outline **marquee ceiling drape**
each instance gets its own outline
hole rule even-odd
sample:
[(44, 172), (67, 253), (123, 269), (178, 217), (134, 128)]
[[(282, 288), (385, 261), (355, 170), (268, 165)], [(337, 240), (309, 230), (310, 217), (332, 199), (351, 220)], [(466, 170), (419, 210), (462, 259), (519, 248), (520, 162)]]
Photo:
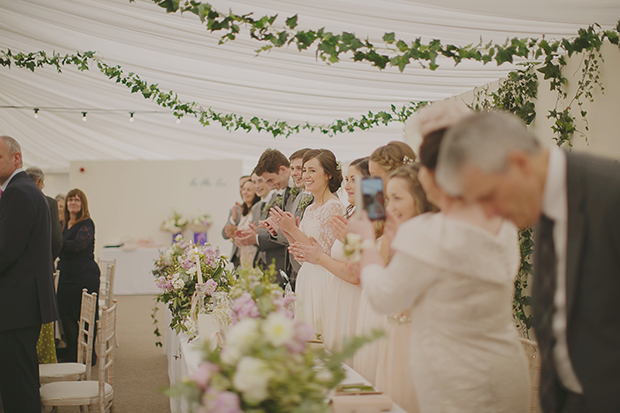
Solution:
[[(317, 59), (313, 51), (298, 52), (295, 47), (279, 49), (256, 56), (255, 52), (261, 45), (242, 34), (237, 41), (218, 46), (219, 34), (210, 34), (194, 15), (168, 14), (150, 1), (106, 0), (0, 0), (0, 48), (18, 51), (54, 51), (65, 53), (93, 50), (109, 64), (118, 65), (165, 90), (174, 90), (183, 101), (195, 101), (218, 112), (298, 123), (325, 124), (337, 119), (398, 107), (410, 101), (435, 100), (452, 96), (504, 76), (513, 66), (464, 62), (455, 67), (449, 61), (439, 60), (440, 68), (434, 72), (411, 64), (402, 74), (392, 67), (382, 71), (369, 65), (344, 61), (330, 66)], [(32, 109), (0, 109), (0, 133), (12, 135), (23, 145), (25, 164), (41, 166), (45, 171), (66, 171), (71, 160), (242, 159), (247, 173), (265, 147), (277, 147), (287, 154), (301, 147), (330, 147), (342, 160), (368, 155), (375, 147), (402, 136), (402, 125), (398, 124), (332, 137), (306, 132), (285, 139), (261, 133), (231, 132), (216, 125), (202, 127), (195, 119), (187, 117), (177, 124), (172, 114), (111, 81), (94, 68), (84, 73), (68, 67), (60, 74), (50, 68), (35, 70), (0, 68), (0, 106), (40, 107), (38, 120), (34, 118)], [(619, 0), (523, 0), (517, 3), (500, 0), (421, 0), (416, 2), (404, 0), (316, 0), (311, 2), (299, 0), (212, 0), (215, 9), (242, 14), (252, 12), (257, 16), (279, 14), (278, 22), (297, 13), (300, 30), (322, 28), (338, 33), (348, 31), (378, 44), (384, 32), (395, 32), (398, 39), (411, 40), (420, 37), (460, 45), (482, 41), (502, 42), (508, 37), (573, 37), (579, 28), (597, 22), (609, 28), (620, 18)], [(129, 112), (136, 112), (134, 123), (129, 122)], [(87, 112), (87, 122), (83, 122), (81, 112)]]

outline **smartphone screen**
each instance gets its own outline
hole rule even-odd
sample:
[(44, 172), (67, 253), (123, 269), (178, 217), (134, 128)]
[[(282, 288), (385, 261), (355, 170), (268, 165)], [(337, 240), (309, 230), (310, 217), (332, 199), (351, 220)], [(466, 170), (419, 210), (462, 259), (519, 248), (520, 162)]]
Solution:
[(385, 212), (385, 200), (382, 181), (380, 178), (363, 178), (361, 181), (360, 189), (362, 204), (367, 213), (370, 220), (385, 220), (386, 217)]

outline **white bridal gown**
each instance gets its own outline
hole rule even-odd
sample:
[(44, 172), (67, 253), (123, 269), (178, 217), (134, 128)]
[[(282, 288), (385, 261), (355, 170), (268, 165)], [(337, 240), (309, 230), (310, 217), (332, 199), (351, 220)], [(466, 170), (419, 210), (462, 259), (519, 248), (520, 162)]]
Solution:
[(421, 215), (401, 225), (392, 244), (395, 254), (387, 269), (377, 265), (366, 266), (362, 272), (362, 284), (372, 306), (379, 312), (391, 313), (412, 307), (411, 320), (411, 371), (421, 413), (461, 412), (466, 413), (518, 413), (528, 411), (530, 384), (527, 360), (512, 318), (512, 299), (513, 283), (519, 267), (519, 247), (516, 228), (506, 221), (496, 236), (473, 225), (446, 217), (439, 213)]
[[(295, 318), (307, 323), (312, 326), (316, 333), (321, 335), (325, 344), (330, 340), (326, 336), (327, 330), (326, 326), (328, 309), (328, 291), (334, 275), (319, 265), (304, 262), (297, 275), (296, 288), (297, 301)], [(324, 205), (311, 204), (306, 210), (300, 225), (300, 229), (306, 236), (315, 238), (326, 254), (330, 254), (332, 246), (335, 240), (335, 236), (328, 223), (331, 217), (343, 214), (344, 207), (340, 201), (335, 199), (330, 199)]]
[[(328, 310), (328, 317), (325, 325), (326, 335), (330, 340), (325, 342), (326, 348), (332, 352), (340, 352), (345, 339), (356, 335), (357, 319), (360, 298), (362, 290), (361, 285), (354, 285), (333, 275), (328, 292), (327, 302)], [(333, 244), (331, 251), (331, 256), (335, 259), (343, 262), (347, 261), (341, 241), (337, 240)], [(346, 364), (351, 364), (349, 360)]]

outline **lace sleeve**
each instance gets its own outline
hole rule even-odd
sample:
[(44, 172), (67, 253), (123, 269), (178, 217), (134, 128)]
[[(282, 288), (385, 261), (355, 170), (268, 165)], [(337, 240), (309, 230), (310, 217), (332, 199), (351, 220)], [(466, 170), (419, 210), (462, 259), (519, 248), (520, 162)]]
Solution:
[(89, 247), (93, 243), (94, 239), (94, 224), (90, 221), (84, 221), (83, 225), (79, 228), (74, 239), (64, 239), (62, 248), (67, 252), (74, 253), (82, 251)]
[(336, 237), (334, 232), (329, 224), (329, 220), (335, 215), (343, 215), (343, 205), (338, 201), (337, 201), (327, 203), (322, 207), (318, 217), (320, 221), (320, 235), (318, 241), (322, 248), (324, 253), (331, 256), (331, 250)]

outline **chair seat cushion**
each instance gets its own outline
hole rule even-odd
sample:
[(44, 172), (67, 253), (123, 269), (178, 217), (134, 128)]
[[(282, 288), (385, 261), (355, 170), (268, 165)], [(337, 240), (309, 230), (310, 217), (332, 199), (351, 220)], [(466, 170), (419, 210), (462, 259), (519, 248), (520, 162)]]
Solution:
[(45, 379), (61, 380), (66, 376), (68, 381), (74, 376), (80, 376), (86, 372), (86, 368), (85, 364), (79, 363), (56, 363), (52, 364), (39, 364), (39, 372), (41, 381), (45, 381)]
[[(61, 382), (56, 382), (43, 385), (40, 389), (41, 400), (43, 405), (56, 405), (55, 403), (59, 403), (58, 405), (66, 405), (71, 404), (78, 405), (95, 404), (99, 393), (99, 381), (75, 381), (69, 382), (63, 381)], [(113, 395), (113, 388), (107, 383), (105, 383), (105, 398), (108, 399)]]

